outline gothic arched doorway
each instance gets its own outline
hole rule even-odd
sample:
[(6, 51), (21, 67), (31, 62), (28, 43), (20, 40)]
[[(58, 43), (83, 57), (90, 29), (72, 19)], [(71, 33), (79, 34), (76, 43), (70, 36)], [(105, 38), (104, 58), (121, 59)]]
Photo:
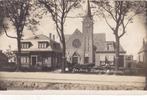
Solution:
[(72, 64), (79, 64), (80, 60), (80, 56), (77, 52), (73, 52), (75, 53), (72, 55)]

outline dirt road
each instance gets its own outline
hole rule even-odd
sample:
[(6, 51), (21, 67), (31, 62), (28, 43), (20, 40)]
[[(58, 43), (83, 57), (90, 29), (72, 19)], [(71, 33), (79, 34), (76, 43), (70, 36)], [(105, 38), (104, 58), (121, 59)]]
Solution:
[(69, 84), (77, 84), (90, 85), (113, 86), (118, 87), (122, 86), (127, 87), (136, 87), (142, 89), (144, 88), (145, 82), (145, 77), (137, 76), (125, 76), (107, 75), (101, 75), (83, 74), (69, 74), (55, 73), (33, 72), (34, 73), (26, 72), (0, 72), (0, 81), (7, 81), (12, 82), (10, 81), (17, 82), (31, 82), (38, 83), (36, 82), (42, 83), (46, 83)]

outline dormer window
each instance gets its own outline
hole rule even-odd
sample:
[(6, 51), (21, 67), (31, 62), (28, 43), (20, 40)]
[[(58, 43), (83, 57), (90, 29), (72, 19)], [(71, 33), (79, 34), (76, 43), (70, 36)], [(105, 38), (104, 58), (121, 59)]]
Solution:
[(48, 44), (47, 42), (39, 42), (38, 44), (38, 48), (47, 48)]
[(110, 51), (112, 50), (113, 46), (112, 44), (107, 44), (107, 50)]
[(28, 49), (30, 47), (30, 43), (28, 42), (22, 42), (21, 44), (21, 48), (24, 49)]

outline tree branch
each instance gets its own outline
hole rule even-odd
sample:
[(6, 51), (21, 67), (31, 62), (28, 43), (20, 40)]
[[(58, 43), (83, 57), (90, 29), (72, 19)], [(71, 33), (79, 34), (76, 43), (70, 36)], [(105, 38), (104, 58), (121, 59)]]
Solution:
[(116, 19), (113, 14), (112, 11), (109, 10), (102, 6), (102, 7), (106, 12), (110, 14), (113, 20), (116, 21)]
[(3, 26), (4, 31), (6, 35), (6, 36), (10, 38), (17, 39), (17, 37), (9, 36), (4, 25)]
[(105, 21), (109, 27), (110, 27), (112, 31), (116, 31), (114, 29), (109, 23), (104, 13), (103, 12), (103, 16), (105, 20)]

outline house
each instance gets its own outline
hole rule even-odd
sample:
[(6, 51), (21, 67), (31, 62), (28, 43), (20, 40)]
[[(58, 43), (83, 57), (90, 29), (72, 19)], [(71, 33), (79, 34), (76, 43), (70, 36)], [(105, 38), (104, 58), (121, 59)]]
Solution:
[[(104, 40), (104, 42), (100, 41), (98, 41), (98, 40), (94, 42), (95, 48), (96, 46), (95, 59), (95, 64), (98, 66), (102, 66), (106, 64), (107, 63), (108, 63), (112, 66), (116, 65), (115, 64), (115, 56), (116, 58), (115, 51), (115, 43), (117, 42), (112, 41), (108, 41)], [(124, 67), (125, 63), (124, 59), (126, 54), (126, 52), (120, 44), (119, 52), (120, 50), (120, 55), (119, 66)]]
[(8, 63), (15, 63), (16, 62), (15, 59), (16, 61), (16, 56), (12, 50), (11, 49), (7, 49), (4, 53), (7, 57), (8, 59)]
[(141, 48), (138, 53), (138, 62), (143, 64), (147, 63), (147, 40), (146, 42), (144, 38), (143, 40), (143, 44)]
[[(144, 64), (142, 65), (147, 68), (147, 29), (146, 27), (146, 32), (144, 37), (143, 40), (142, 46), (138, 53), (138, 61), (140, 64)], [(145, 19), (145, 26), (147, 26), (147, 18), (146, 16)], [(147, 10), (145, 14), (146, 14), (147, 17), (147, 12)], [(147, 8), (147, 4), (146, 2), (146, 6)]]
[[(90, 3), (88, 2), (87, 8), (87, 12), (83, 19), (82, 24), (82, 31), (81, 33), (79, 29), (77, 29), (72, 33), (74, 34), (69, 35), (65, 35), (66, 45), (66, 49), (67, 61), (73, 64), (82, 64), (91, 63), (96, 65), (97, 66), (102, 66), (106, 64), (107, 63), (111, 64), (109, 65), (114, 65), (115, 59), (115, 42), (113, 41), (106, 41), (106, 34), (104, 33), (94, 33), (93, 30), (94, 29), (93, 24), (94, 24), (93, 17), (91, 14)], [(124, 66), (124, 56), (126, 53), (122, 46), (120, 44), (120, 66)]]
[[(36, 68), (45, 69), (43, 68), (50, 69), (55, 69), (59, 67), (60, 67), (61, 63), (62, 51), (60, 45), (61, 44), (55, 41), (55, 36), (50, 33), (48, 38), (47, 36), (42, 34), (38, 35), (25, 39), (21, 40), (21, 63), (23, 68), (31, 68), (38, 69)], [(16, 49), (15, 54), (16, 52), (16, 56), (18, 56), (18, 53)], [(16, 60), (17, 62), (17, 59)]]
[(3, 52), (2, 54), (2, 50), (0, 50), (0, 66), (4, 65), (8, 63), (8, 58), (7, 57)]

